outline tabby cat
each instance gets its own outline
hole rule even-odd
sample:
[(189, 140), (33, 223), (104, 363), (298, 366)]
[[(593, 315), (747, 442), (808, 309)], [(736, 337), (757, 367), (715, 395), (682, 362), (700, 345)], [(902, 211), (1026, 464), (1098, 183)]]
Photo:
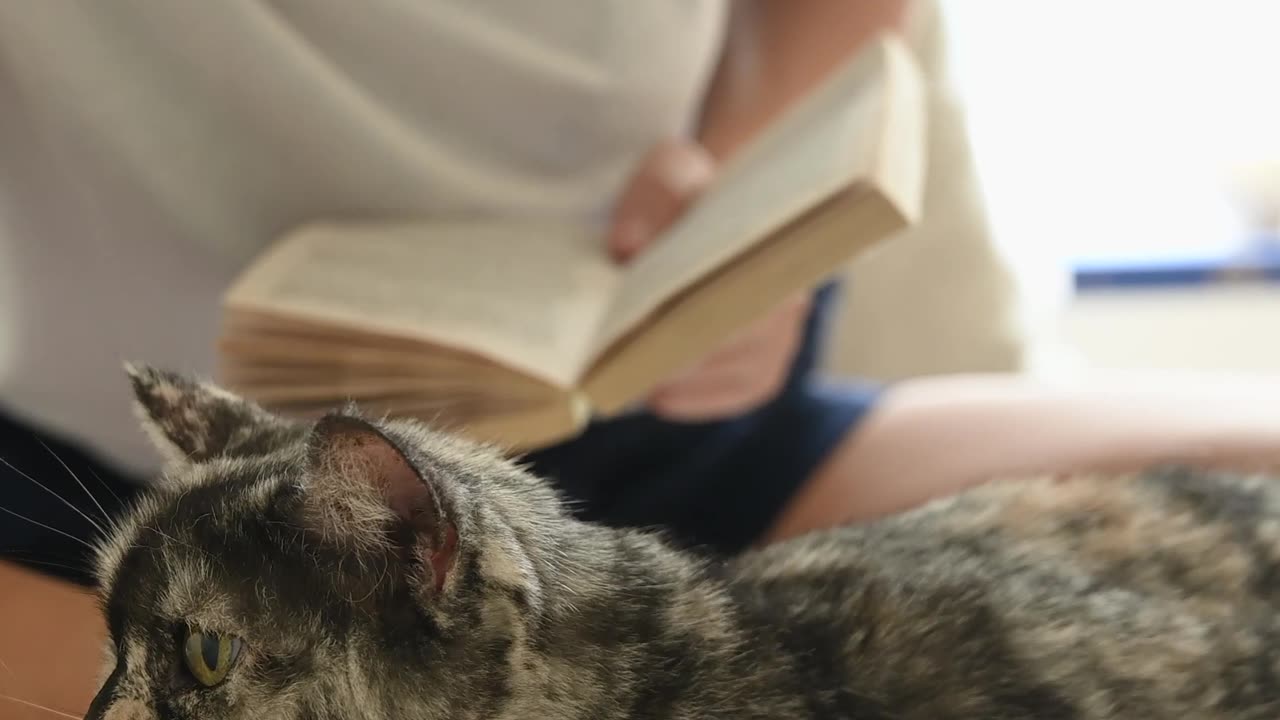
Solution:
[(1280, 489), (1269, 479), (1168, 471), (1129, 478), (1034, 479), (992, 484), (884, 521), (823, 532), (728, 560), (677, 550), (656, 534), (575, 521), (548, 484), (495, 453), (408, 421), (369, 419), (350, 409), (310, 423), (283, 419), (201, 380), (143, 368), (130, 370), (143, 424), (169, 462), (163, 480), (100, 547), (99, 568), (103, 605), (111, 639), (109, 674), (88, 715), (94, 719), (522, 720), (755, 719), (1276, 719), (1280, 709)]

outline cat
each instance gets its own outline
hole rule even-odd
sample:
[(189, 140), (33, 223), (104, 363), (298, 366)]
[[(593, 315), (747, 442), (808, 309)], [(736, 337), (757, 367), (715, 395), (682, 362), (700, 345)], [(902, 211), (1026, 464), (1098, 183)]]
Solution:
[(167, 461), (163, 476), (99, 547), (96, 570), (110, 639), (108, 673), (87, 717), (97, 720), (324, 720), (923, 719), (1273, 719), (1280, 716), (1280, 492), (1272, 478), (1170, 469), (1126, 477), (1035, 478), (994, 482), (883, 520), (819, 532), (729, 558), (674, 548), (656, 531), (609, 528), (576, 520), (551, 486), (501, 453), (406, 420), (365, 418), (354, 406), (313, 421), (282, 418), (203, 379), (138, 366), (129, 370), (141, 423)]

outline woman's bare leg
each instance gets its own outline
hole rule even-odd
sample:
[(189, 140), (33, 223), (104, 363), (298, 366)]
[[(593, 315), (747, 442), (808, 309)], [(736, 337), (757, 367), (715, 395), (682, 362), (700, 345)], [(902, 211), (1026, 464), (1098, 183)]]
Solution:
[(1235, 379), (1193, 375), (1139, 379), (1124, 377), (1092, 380), (1075, 385), (1053, 385), (1015, 376), (989, 375), (912, 380), (893, 387), (863, 423), (850, 434), (783, 513), (769, 537), (776, 540), (807, 530), (897, 512), (993, 478), (1044, 472), (1125, 470), (1170, 461), (1243, 468), (1280, 465), (1280, 377)]

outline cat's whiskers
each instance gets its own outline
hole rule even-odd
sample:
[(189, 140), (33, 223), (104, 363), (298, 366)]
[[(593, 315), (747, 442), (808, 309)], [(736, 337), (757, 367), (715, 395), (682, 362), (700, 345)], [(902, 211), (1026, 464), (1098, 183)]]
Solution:
[(81, 716), (71, 714), (45, 706), (41, 705), (12, 696), (0, 694), (0, 699), (9, 701), (49, 713), (55, 716), (69, 718), (72, 720), (81, 720)]
[[(25, 557), (16, 557), (17, 561), (23, 564), (36, 565), (67, 570), (78, 574), (87, 572), (89, 567), (78, 567), (62, 563)], [(0, 666), (4, 662), (0, 659)]]
[(94, 546), (81, 538), (59, 529), (33, 519), (0, 505), (0, 511), (32, 524), (63, 536), (76, 542), (84, 546), (92, 552), (97, 550)]
[(111, 516), (93, 493), (87, 487), (84, 482), (80, 479), (63, 459), (51, 448), (41, 440), (37, 438), (37, 442), (60, 464), (94, 504), (102, 514), (103, 521), (107, 523), (113, 532), (118, 529)]
[(94, 528), (101, 534), (106, 534), (106, 530), (96, 521), (86, 513), (61, 495), (39, 481), (24, 471), (18, 468), (0, 456), (0, 463), (54, 497), (85, 519)]
[(99, 484), (116, 500), (117, 504), (123, 505), (123, 501), (120, 497), (97, 473), (91, 465), (88, 469), (90, 473)]

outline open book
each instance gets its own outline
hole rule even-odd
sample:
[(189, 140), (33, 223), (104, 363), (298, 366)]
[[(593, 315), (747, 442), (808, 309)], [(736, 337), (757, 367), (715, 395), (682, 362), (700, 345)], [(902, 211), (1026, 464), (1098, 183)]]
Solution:
[(602, 227), (588, 223), (434, 219), (371, 223), (336, 222), (307, 225), (283, 238), (247, 268), (226, 295), (220, 372), (226, 385), (278, 411), (312, 415), (354, 399), (370, 411), (421, 417), (450, 429), (520, 450), (571, 437), (595, 415), (608, 415), (626, 408), (667, 377), (696, 361), (797, 290), (815, 286), (864, 249), (912, 223), (920, 203), (924, 157), (924, 105), (919, 72), (901, 41), (886, 36), (837, 71), (727, 162), (713, 186), (660, 239), (623, 267), (607, 256)]

